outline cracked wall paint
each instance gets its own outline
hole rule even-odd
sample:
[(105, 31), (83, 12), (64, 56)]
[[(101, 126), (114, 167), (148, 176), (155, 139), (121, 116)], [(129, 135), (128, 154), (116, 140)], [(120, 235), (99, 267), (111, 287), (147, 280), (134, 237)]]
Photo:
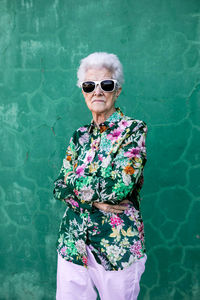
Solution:
[(55, 201), (52, 196), (53, 180), (57, 177), (69, 139), (74, 129), (91, 121), (91, 115), (85, 104), (80, 91), (76, 86), (76, 72), (80, 59), (94, 51), (106, 51), (116, 53), (122, 62), (125, 74), (125, 84), (117, 103), (126, 114), (146, 122), (149, 129), (147, 141), (148, 161), (146, 166), (141, 208), (146, 232), (147, 259), (146, 270), (142, 277), (139, 300), (200, 300), (200, 225), (199, 221), (200, 201), (200, 166), (199, 142), (200, 138), (200, 6), (199, 0), (186, 0), (122, 1), (106, 0), (101, 3), (97, 1), (25, 0), (16, 1), (2, 0), (0, 4), (0, 122), (1, 144), (0, 227), (1, 235), (0, 248), (1, 256), (0, 263), (1, 273), (0, 299), (5, 300), (46, 300), (55, 299), (56, 281), (56, 251), (55, 246), (59, 224), (65, 208), (62, 204)]

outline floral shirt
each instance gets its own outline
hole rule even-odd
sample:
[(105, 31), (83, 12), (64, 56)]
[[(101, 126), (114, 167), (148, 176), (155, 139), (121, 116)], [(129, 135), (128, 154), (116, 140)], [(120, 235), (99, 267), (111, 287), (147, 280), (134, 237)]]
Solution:
[[(88, 245), (94, 255), (97, 262), (102, 265), (107, 270), (121, 270), (132, 264), (136, 260), (144, 256), (145, 252), (144, 230), (143, 223), (140, 211), (140, 193), (143, 183), (143, 169), (146, 162), (146, 152), (145, 141), (147, 130), (147, 126), (144, 121), (136, 120), (124, 115), (118, 106), (115, 112), (103, 123), (96, 125), (92, 119), (90, 125), (86, 125), (76, 130), (70, 140), (59, 176), (54, 182), (55, 186), (54, 191), (54, 198), (66, 203), (66, 209), (61, 222), (56, 247), (59, 254), (66, 260), (87, 267), (87, 256), (86, 245)], [(128, 199), (130, 202), (124, 212), (119, 214), (109, 213), (98, 209), (93, 206), (93, 202), (101, 202), (111, 204), (119, 204), (123, 199)]]

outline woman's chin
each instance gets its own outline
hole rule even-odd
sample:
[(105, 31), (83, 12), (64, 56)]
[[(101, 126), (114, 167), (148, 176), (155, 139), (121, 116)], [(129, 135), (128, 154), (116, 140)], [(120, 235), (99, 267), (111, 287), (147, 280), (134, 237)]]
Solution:
[(96, 101), (92, 103), (91, 106), (92, 110), (98, 112), (103, 112), (104, 111), (106, 107), (106, 103), (102, 101), (100, 102), (101, 101)]

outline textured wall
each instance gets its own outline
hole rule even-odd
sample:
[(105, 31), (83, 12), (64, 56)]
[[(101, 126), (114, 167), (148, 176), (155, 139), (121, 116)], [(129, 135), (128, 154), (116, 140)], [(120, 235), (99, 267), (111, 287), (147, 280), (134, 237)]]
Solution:
[(147, 143), (148, 151), (148, 161), (145, 172), (145, 182), (143, 190), (142, 212), (145, 224), (148, 259), (145, 272), (142, 278), (140, 299), (147, 300), (185, 299), (194, 300), (200, 299), (200, 183), (200, 126), (199, 122), (200, 104), (199, 98), (200, 82), (200, 0), (107, 0), (101, 1), (83, 0), (0, 0), (0, 67), (1, 167), (0, 208), (1, 250), (0, 300), (46, 300), (55, 299), (56, 277), (56, 253), (55, 246), (59, 224), (65, 208), (64, 204), (57, 202), (52, 198), (53, 180), (57, 177), (66, 147), (73, 130), (83, 124), (87, 124), (92, 118), (86, 107), (80, 91), (76, 86), (76, 69), (81, 58), (95, 51), (106, 51), (116, 53), (123, 63), (125, 75), (124, 89), (117, 103), (125, 113), (136, 118), (145, 120), (149, 128)]

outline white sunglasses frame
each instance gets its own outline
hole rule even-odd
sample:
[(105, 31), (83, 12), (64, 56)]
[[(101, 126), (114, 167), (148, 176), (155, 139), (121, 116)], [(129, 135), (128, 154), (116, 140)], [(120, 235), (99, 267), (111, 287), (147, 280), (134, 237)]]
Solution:
[[(108, 78), (109, 79), (105, 79), (98, 81), (90, 80), (84, 81), (80, 83), (80, 86), (84, 93), (89, 94), (95, 91), (98, 84), (100, 88), (103, 92), (113, 92), (116, 88), (117, 84), (118, 86), (118, 81), (114, 79)], [(107, 80), (112, 80), (114, 83), (114, 87), (112, 91), (106, 91), (101, 88), (101, 84), (99, 84), (103, 81), (104, 81)], [(82, 86), (84, 82), (94, 82), (95, 84), (94, 90), (90, 92), (86, 92), (84, 91)]]

